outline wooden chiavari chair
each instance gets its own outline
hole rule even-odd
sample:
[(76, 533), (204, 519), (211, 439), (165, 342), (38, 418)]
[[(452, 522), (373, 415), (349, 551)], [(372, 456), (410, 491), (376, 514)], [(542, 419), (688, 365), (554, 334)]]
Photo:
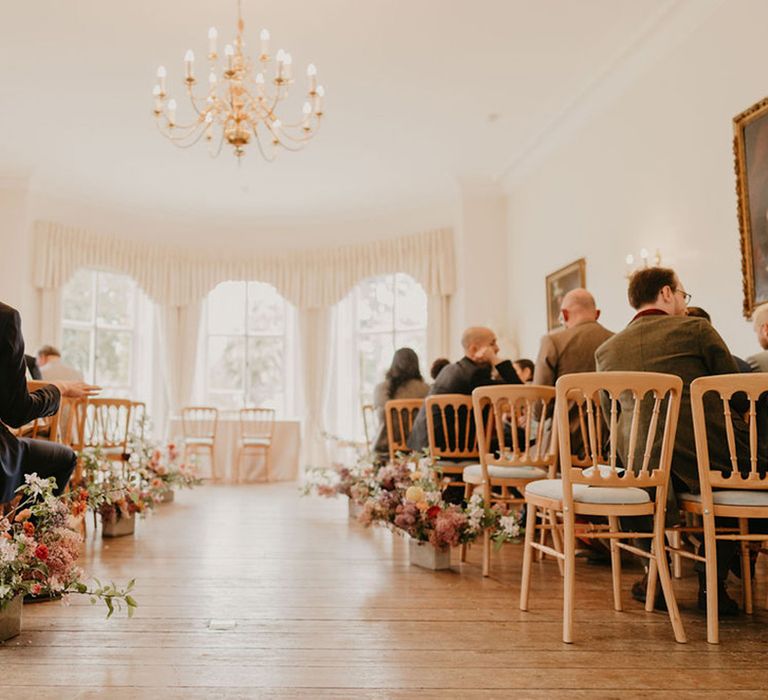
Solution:
[[(54, 414), (49, 416), (38, 418), (23, 426), (15, 431), (18, 437), (23, 437), (54, 442), (60, 442), (60, 423), (62, 411), (61, 402), (58, 409)], [(33, 392), (37, 390), (50, 385), (49, 382), (38, 380), (27, 380), (27, 387), (29, 392)]]
[[(425, 400), (426, 420), (430, 454), (434, 462), (435, 471), (443, 475), (463, 477), (464, 468), (478, 462), (479, 454), (471, 396), (458, 394), (429, 395)], [(442, 485), (465, 486), (465, 482), (460, 479), (455, 481), (444, 480)]]
[[(530, 482), (555, 476), (555, 450), (549, 448), (549, 432), (544, 428), (553, 414), (555, 393), (554, 387), (531, 385), (499, 385), (480, 387), (474, 390), (472, 396), (480, 463), (463, 468), (463, 481), (469, 486), (480, 488), (486, 505), (501, 504), (522, 507), (524, 500), (522, 493)], [(483, 550), (482, 571), (484, 577), (489, 575), (491, 548), (490, 533), (486, 529), (483, 536)], [(557, 523), (551, 511), (544, 515), (549, 519), (556, 549), (560, 550)], [(534, 416), (538, 416), (538, 421), (534, 423)]]
[(362, 415), (365, 439), (366, 449), (368, 453), (371, 453), (373, 449), (373, 437), (375, 434), (375, 409), (373, 405), (369, 404), (364, 404), (361, 409), (362, 411)]
[[(682, 512), (693, 513), (702, 519), (705, 556), (676, 547), (668, 547), (669, 551), (684, 557), (705, 562), (707, 599), (707, 642), (714, 644), (719, 643), (717, 561), (716, 544), (718, 540), (738, 541), (740, 545), (744, 609), (752, 614), (753, 599), (749, 543), (758, 542), (763, 545), (762, 552), (767, 552), (768, 534), (749, 533), (749, 519), (768, 519), (768, 479), (765, 462), (759, 459), (758, 448), (768, 437), (759, 433), (758, 405), (768, 391), (768, 375), (759, 373), (726, 375), (699, 378), (692, 382), (690, 391), (701, 494), (683, 493), (678, 495)], [(744, 420), (748, 431), (749, 455), (742, 455), (741, 464), (737, 452), (734, 424), (738, 412), (731, 405), (731, 401), (739, 393), (748, 408), (744, 415), (739, 415), (740, 429), (744, 430)], [(712, 465), (709, 444), (719, 440), (728, 447), (729, 464)], [(723, 428), (718, 431), (707, 419), (707, 410), (723, 412)], [(738, 522), (738, 528), (717, 528), (715, 518), (732, 518)], [(706, 404), (713, 398), (719, 405)]]
[(386, 402), (384, 410), (390, 461), (394, 460), (396, 452), (409, 452), (407, 442), (416, 416), (424, 403), (424, 399), (403, 399), (397, 400), (393, 399)]
[(240, 469), (242, 459), (249, 453), (260, 454), (264, 456), (267, 483), (271, 481), (270, 466), (270, 455), (275, 423), (276, 413), (274, 409), (264, 408), (247, 408), (239, 410), (240, 442), (235, 468), (235, 483), (240, 483)]
[(122, 464), (126, 470), (130, 458), (129, 443), (133, 403), (130, 399), (112, 398), (90, 398), (80, 407), (83, 433), (83, 446), (87, 448), (98, 448), (103, 456), (108, 459)]
[(209, 454), (211, 466), (211, 475), (214, 480), (217, 478), (215, 458), (215, 445), (218, 423), (218, 408), (198, 406), (196, 407), (186, 407), (182, 409), (182, 430), (184, 438), (184, 462), (188, 461), (190, 455), (202, 452)]
[[(603, 372), (565, 375), (558, 380), (556, 387), (556, 417), (562, 478), (530, 482), (525, 490), (527, 517), (520, 603), (520, 610), (527, 610), (533, 552), (538, 548), (564, 561), (563, 622), (563, 642), (572, 643), (575, 577), (576, 515), (608, 518), (608, 529), (588, 530), (590, 538), (604, 538), (610, 540), (614, 609), (621, 611), (621, 548), (650, 560), (649, 587), (645, 610), (653, 610), (654, 598), (651, 583), (658, 572), (676, 642), (686, 641), (673, 589), (666, 553), (664, 535), (667, 491), (682, 390), (682, 379), (671, 375), (641, 372)], [(589, 469), (574, 465), (572, 458), (569, 408), (575, 402), (583, 404), (588, 434), (587, 451), (593, 461)], [(563, 523), (563, 553), (535, 541), (538, 510), (561, 513)], [(619, 517), (653, 516), (653, 532), (625, 532), (620, 529)], [(597, 405), (602, 402), (609, 427), (606, 460), (602, 457), (597, 434)], [(630, 424), (626, 451), (619, 447), (619, 409), (623, 425)], [(628, 543), (633, 539), (651, 539), (650, 552)], [(656, 491), (652, 499), (649, 490)]]

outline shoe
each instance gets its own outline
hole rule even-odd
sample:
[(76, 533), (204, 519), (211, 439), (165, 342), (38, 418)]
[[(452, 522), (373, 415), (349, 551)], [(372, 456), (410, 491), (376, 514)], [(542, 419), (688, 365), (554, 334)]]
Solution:
[[(717, 588), (718, 600), (718, 617), (734, 617), (740, 615), (740, 609), (738, 603), (729, 596), (722, 580), (718, 580)], [(703, 571), (698, 573), (699, 579), (698, 606), (699, 610), (706, 612), (707, 608), (706, 574)]]
[[(645, 604), (647, 591), (648, 577), (646, 573), (642, 578), (638, 580), (632, 585), (631, 592), (633, 598), (639, 602)], [(654, 604), (654, 610), (667, 612), (666, 602), (661, 587), (660, 582), (657, 582), (656, 594)]]

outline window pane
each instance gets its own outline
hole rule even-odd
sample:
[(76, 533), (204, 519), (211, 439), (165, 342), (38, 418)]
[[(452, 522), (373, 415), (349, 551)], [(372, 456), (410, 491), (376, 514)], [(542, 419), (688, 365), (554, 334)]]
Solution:
[(91, 378), (92, 374), (90, 364), (91, 330), (84, 330), (68, 328), (63, 328), (62, 359), (68, 364), (81, 371), (86, 378)]
[(97, 299), (97, 323), (101, 325), (131, 327), (134, 315), (133, 308), (136, 290), (135, 282), (127, 275), (99, 272), (97, 276), (98, 286)]
[(285, 347), (283, 338), (253, 337), (248, 339), (248, 391), (246, 399), (248, 405), (275, 408), (280, 408), (283, 390), (283, 374)]
[(87, 322), (93, 322), (93, 304), (94, 300), (93, 289), (93, 280), (95, 272), (85, 269), (79, 269), (70, 279), (64, 287), (62, 294), (62, 315), (64, 320)]
[(368, 279), (360, 283), (357, 309), (358, 317), (358, 327), (360, 331), (383, 330), (391, 330), (393, 326), (394, 301), (393, 276), (381, 276)]
[(207, 301), (208, 307), (208, 329), (210, 334), (223, 335), (237, 335), (245, 333), (245, 282), (225, 282), (220, 284), (209, 293)]
[(243, 337), (227, 337), (215, 336), (208, 339), (208, 386), (211, 391), (232, 390), (243, 390), (243, 383), (245, 342)]
[(128, 331), (119, 331), (96, 329), (95, 382), (105, 386), (129, 386), (131, 382), (130, 374), (132, 343), (132, 333)]
[(397, 298), (396, 307), (396, 327), (400, 329), (425, 328), (427, 324), (427, 298), (421, 285), (408, 275), (402, 274), (397, 274), (395, 280)]
[(282, 334), (285, 327), (285, 301), (275, 288), (268, 284), (256, 282), (248, 282), (248, 333)]
[(392, 333), (361, 335), (358, 344), (361, 387), (361, 397), (363, 404), (372, 402), (374, 386), (384, 380), (384, 376), (391, 363), (394, 350)]
[(243, 394), (239, 391), (234, 392), (218, 391), (209, 390), (207, 400), (209, 404), (222, 410), (230, 410), (242, 408), (243, 406), (242, 398)]

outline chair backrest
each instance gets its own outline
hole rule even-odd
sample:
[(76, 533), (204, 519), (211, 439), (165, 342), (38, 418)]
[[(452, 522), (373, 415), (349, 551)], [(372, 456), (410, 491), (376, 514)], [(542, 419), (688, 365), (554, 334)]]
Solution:
[[(59, 434), (60, 430), (60, 420), (62, 412), (62, 406), (60, 402), (58, 410), (50, 416), (38, 418), (19, 429), (18, 434), (24, 437), (55, 442), (60, 440)], [(49, 382), (37, 380), (27, 380), (27, 386), (29, 393), (50, 385)]]
[(213, 407), (194, 406), (183, 408), (181, 413), (182, 421), (182, 430), (185, 438), (204, 438), (215, 439), (218, 421), (218, 409)]
[(362, 404), (362, 415), (366, 446), (368, 451), (371, 452), (373, 448), (373, 437), (375, 433), (375, 409), (373, 405), (369, 404)]
[(82, 405), (84, 413), (83, 426), (83, 441), (85, 447), (99, 447), (109, 457), (117, 459), (127, 456), (129, 435), (131, 424), (132, 403), (130, 399), (112, 398), (90, 398)]
[(554, 387), (538, 385), (498, 385), (475, 388), (472, 395), (480, 461), (484, 471), (484, 482), (488, 482), (486, 469), (489, 463), (502, 467), (533, 466), (547, 469), (554, 477), (555, 451), (551, 431), (546, 429), (547, 421), (553, 417), (556, 391)]
[(395, 399), (385, 402), (385, 420), (388, 442), (390, 460), (393, 460), (397, 452), (405, 452), (409, 450), (407, 443), (415, 418), (424, 403), (423, 399)]
[(273, 435), (275, 422), (276, 412), (274, 409), (266, 408), (244, 408), (239, 411), (241, 438), (254, 438), (271, 440)]
[(431, 456), (436, 459), (443, 458), (462, 460), (477, 459), (479, 455), (473, 410), (472, 397), (460, 394), (429, 395), (425, 400), (425, 409), (429, 444)]
[[(768, 419), (765, 394), (768, 394), (768, 373), (722, 375), (698, 378), (691, 385), (691, 403), (700, 483), (703, 503), (711, 503), (713, 487), (717, 489), (768, 489), (768, 483), (765, 445), (768, 438), (766, 431)], [(717, 443), (727, 448), (726, 463), (712, 464), (712, 448)], [(758, 453), (762, 444), (763, 454)]]
[[(559, 443), (559, 457), (566, 503), (572, 508), (572, 483), (594, 486), (656, 488), (656, 503), (664, 503), (667, 488), (682, 393), (682, 381), (678, 376), (647, 372), (592, 372), (566, 375), (557, 380), (555, 408)], [(590, 469), (574, 464), (571, 455), (571, 436), (569, 428), (569, 409), (574, 401), (583, 404), (588, 440), (586, 444)], [(607, 423), (608, 435), (603, 450), (597, 428), (600, 403)]]
[(146, 423), (146, 404), (143, 402), (137, 402), (132, 402), (131, 418), (130, 435), (143, 441)]

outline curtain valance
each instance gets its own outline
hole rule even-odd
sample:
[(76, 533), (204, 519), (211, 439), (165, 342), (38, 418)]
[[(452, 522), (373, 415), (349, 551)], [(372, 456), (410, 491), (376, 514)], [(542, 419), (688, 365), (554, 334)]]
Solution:
[(220, 282), (231, 280), (256, 280), (272, 284), (289, 301), (300, 308), (322, 308), (338, 303), (360, 280), (371, 276), (402, 271), (415, 278), (430, 296), (451, 296), (455, 290), (455, 266), (452, 233), (451, 229), (439, 229), (419, 234), (361, 244), (277, 253), (251, 253), (213, 254), (209, 251), (187, 249), (105, 236), (51, 222), (36, 222), (35, 285), (44, 289), (61, 288), (79, 267), (109, 268), (131, 275), (151, 299), (164, 306), (185, 306), (201, 299)]

